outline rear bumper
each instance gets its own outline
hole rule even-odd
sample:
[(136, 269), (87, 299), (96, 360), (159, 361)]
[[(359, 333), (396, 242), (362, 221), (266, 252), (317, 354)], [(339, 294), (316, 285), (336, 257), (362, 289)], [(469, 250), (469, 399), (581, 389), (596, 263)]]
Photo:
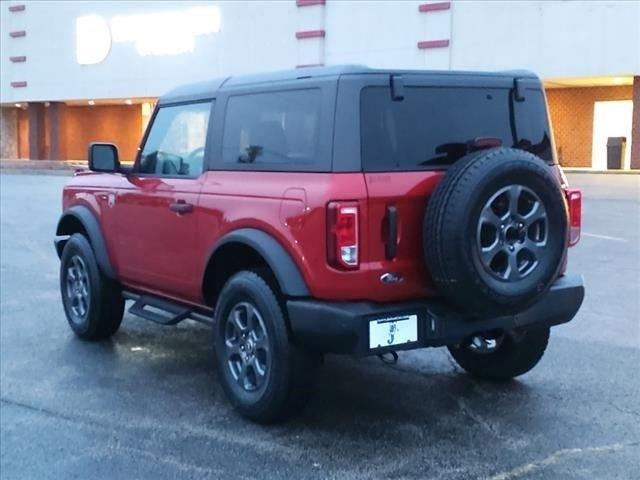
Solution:
[[(292, 299), (286, 302), (292, 331), (295, 340), (310, 348), (327, 353), (345, 353), (363, 356), (383, 353), (390, 350), (403, 350), (457, 344), (467, 336), (492, 330), (510, 330), (521, 327), (537, 328), (548, 327), (568, 322), (574, 317), (581, 305), (584, 297), (583, 278), (578, 275), (568, 275), (559, 278), (542, 300), (526, 310), (517, 314), (491, 318), (473, 319), (435, 300), (428, 300), (380, 304), (372, 302), (327, 302), (308, 299)], [(391, 347), (369, 349), (369, 321), (377, 319), (412, 314), (418, 315), (417, 341)]]

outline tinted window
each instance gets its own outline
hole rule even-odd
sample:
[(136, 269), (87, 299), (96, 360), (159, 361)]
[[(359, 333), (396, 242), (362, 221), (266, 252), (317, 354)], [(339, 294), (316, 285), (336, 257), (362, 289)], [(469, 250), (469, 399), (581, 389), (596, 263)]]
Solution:
[(224, 127), (222, 160), (224, 164), (270, 167), (276, 170), (284, 167), (295, 169), (296, 165), (309, 165), (317, 162), (321, 106), (321, 89), (307, 89), (242, 95), (230, 97), (227, 104)]
[(208, 124), (211, 108), (211, 102), (198, 103), (160, 107), (155, 117), (141, 155), (138, 171), (142, 173), (148, 173), (162, 175), (170, 175), (199, 176), (202, 172)]
[(516, 115), (510, 115), (510, 90), (497, 88), (404, 87), (404, 101), (392, 101), (389, 87), (366, 87), (361, 92), (361, 150), (363, 166), (366, 171), (414, 170), (453, 163), (474, 148), (472, 144), (476, 139), (487, 138), (504, 146), (521, 148), (535, 153), (548, 161), (552, 160), (551, 145), (544, 99), (540, 91), (529, 89), (525, 102), (513, 102)]

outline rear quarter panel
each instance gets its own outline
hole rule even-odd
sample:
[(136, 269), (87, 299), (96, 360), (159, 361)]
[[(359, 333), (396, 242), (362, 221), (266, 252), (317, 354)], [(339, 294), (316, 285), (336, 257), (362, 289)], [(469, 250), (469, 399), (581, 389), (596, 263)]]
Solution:
[(240, 228), (256, 228), (273, 236), (288, 252), (300, 270), (313, 297), (324, 299), (344, 300), (366, 298), (367, 286), (365, 270), (345, 272), (334, 269), (327, 264), (326, 224), (327, 220), (326, 207), (329, 200), (352, 200), (360, 203), (362, 218), (366, 218), (366, 190), (362, 173), (331, 174), (327, 173), (241, 172), (221, 171), (210, 171), (205, 174), (204, 184), (199, 203), (199, 250), (202, 256), (203, 273), (209, 253), (216, 241), (227, 233)]

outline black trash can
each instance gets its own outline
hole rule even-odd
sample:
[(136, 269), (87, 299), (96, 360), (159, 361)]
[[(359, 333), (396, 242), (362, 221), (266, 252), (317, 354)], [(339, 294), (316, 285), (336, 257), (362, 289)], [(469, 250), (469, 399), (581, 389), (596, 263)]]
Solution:
[(622, 168), (626, 144), (626, 137), (608, 137), (607, 144), (607, 169), (617, 170)]

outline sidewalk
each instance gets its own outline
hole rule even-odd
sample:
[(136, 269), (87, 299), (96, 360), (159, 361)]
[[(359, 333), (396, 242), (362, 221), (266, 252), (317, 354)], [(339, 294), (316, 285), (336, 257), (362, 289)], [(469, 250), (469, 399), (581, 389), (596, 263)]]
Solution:
[[(66, 161), (44, 160), (22, 160), (0, 159), (0, 171), (3, 173), (44, 174), (55, 175), (71, 175), (74, 171), (87, 168), (87, 161)], [(597, 170), (589, 168), (571, 167), (563, 167), (566, 173), (608, 174), (616, 175), (625, 174), (640, 174), (640, 170)]]
[(0, 159), (0, 173), (31, 174), (58, 175), (71, 175), (74, 171), (87, 168), (87, 161), (66, 161), (44, 160), (22, 160)]
[(630, 174), (635, 175), (640, 174), (640, 169), (628, 170), (598, 170), (589, 168), (573, 167), (563, 167), (564, 172), (568, 174), (575, 173), (600, 174), (606, 174), (619, 175)]

